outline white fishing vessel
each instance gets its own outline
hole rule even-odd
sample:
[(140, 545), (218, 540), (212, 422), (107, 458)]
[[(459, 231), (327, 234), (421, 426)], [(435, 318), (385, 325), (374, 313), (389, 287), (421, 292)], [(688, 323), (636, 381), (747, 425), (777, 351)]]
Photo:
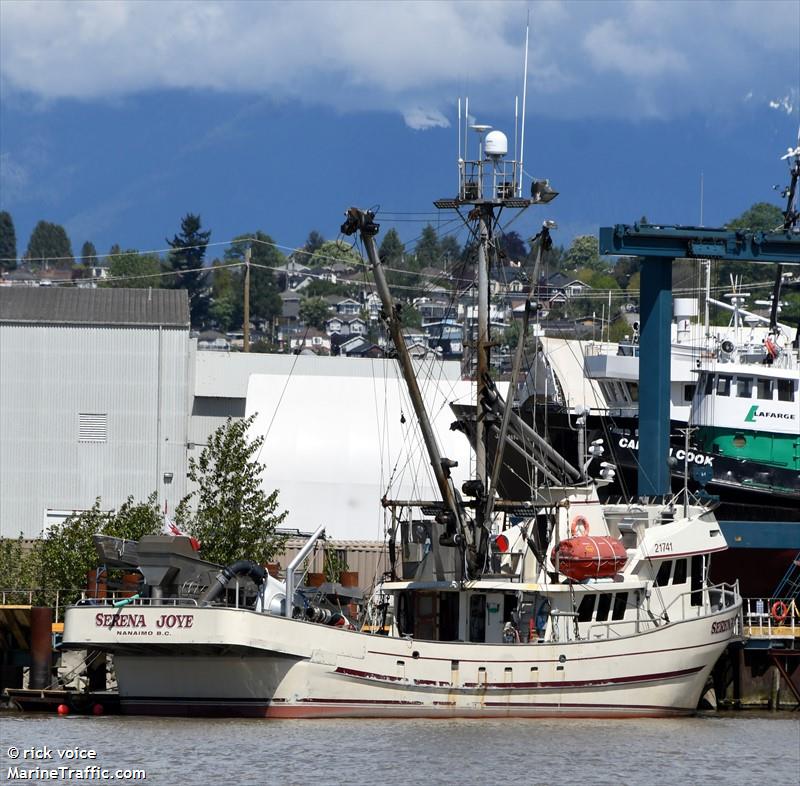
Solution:
[[(299, 566), (321, 529), (288, 569), (285, 585), (256, 565), (241, 561), (206, 579), (209, 570), (179, 538), (141, 541), (137, 562), (144, 577), (141, 595), (118, 606), (98, 600), (66, 611), (63, 646), (113, 653), (122, 710), (129, 713), (250, 715), (272, 717), (635, 717), (694, 713), (715, 661), (740, 629), (741, 600), (737, 586), (709, 584), (709, 560), (727, 545), (711, 511), (685, 503), (602, 505), (594, 484), (572, 468), (573, 485), (559, 485), (551, 468), (570, 465), (535, 439), (519, 446), (539, 458), (533, 490), (524, 500), (503, 500), (496, 492), (503, 451), (496, 451), (493, 466), (487, 459), (488, 432), (496, 427), (499, 445), (504, 445), (512, 417), (509, 403), (499, 424), (482, 418), (484, 399), (498, 395), (489, 383), (488, 271), (499, 212), (548, 202), (555, 194), (545, 181), (534, 181), (529, 197), (522, 194), (522, 162), (506, 160), (506, 136), (477, 125), (481, 140), (476, 160), (459, 160), (458, 195), (436, 204), (443, 209), (464, 209), (479, 241), (477, 368), (478, 408), (475, 478), (456, 490), (425, 411), (402, 334), (400, 310), (388, 290), (374, 240), (379, 230), (372, 213), (351, 208), (342, 230), (347, 234), (359, 233), (369, 258), (440, 497), (433, 500), (382, 500), (392, 519), (389, 531), (391, 571), (375, 585), (366, 625), (352, 630), (335, 610), (315, 604), (306, 590), (295, 588)], [(512, 374), (519, 374), (523, 329)], [(549, 238), (546, 225), (537, 242), (543, 248)]]

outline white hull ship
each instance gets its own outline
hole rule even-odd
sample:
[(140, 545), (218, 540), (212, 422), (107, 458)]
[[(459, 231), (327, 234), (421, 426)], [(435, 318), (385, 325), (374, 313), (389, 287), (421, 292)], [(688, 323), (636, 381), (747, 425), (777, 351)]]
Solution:
[[(610, 507), (574, 498), (560, 509), (564, 532), (568, 512), (578, 510), (593, 531), (601, 532), (604, 520), (612, 537), (637, 538), (623, 572), (611, 578), (552, 584), (552, 562), (539, 577), (525, 575), (536, 562), (520, 526), (505, 531), (510, 543), (498, 574), (467, 582), (394, 581), (379, 588), (397, 601), (388, 636), (359, 632), (247, 608), (202, 605), (185, 599), (139, 599), (119, 609), (109, 605), (74, 606), (67, 611), (63, 646), (113, 652), (122, 709), (125, 713), (278, 717), (659, 717), (694, 713), (716, 659), (739, 632), (740, 599), (736, 587), (706, 585), (703, 580), (711, 553), (726, 547), (713, 516), (691, 509), (690, 518), (671, 521), (647, 520), (655, 512), (624, 506)], [(509, 605), (520, 610), (513, 643), (502, 642)], [(540, 605), (549, 605), (544, 619)], [(406, 603), (406, 619), (399, 611)], [(519, 573), (505, 572), (516, 565)]]
[[(140, 543), (138, 557), (144, 580), (141, 596), (119, 607), (89, 602), (66, 610), (63, 647), (113, 653), (122, 710), (130, 713), (252, 715), (271, 717), (623, 717), (666, 716), (694, 713), (716, 659), (740, 631), (741, 600), (737, 586), (709, 585), (709, 559), (727, 546), (713, 514), (700, 507), (659, 504), (601, 505), (594, 481), (580, 480), (570, 486), (559, 486), (550, 467), (567, 463), (550, 450), (539, 466), (539, 478), (527, 500), (502, 500), (496, 493), (503, 452), (488, 462), (481, 402), (489, 390), (488, 271), (497, 210), (525, 208), (556, 196), (545, 181), (534, 181), (530, 199), (521, 196), (522, 162), (505, 161), (505, 136), (478, 125), (482, 152), (477, 161), (459, 160), (459, 197), (436, 203), (444, 209), (468, 207), (478, 239), (478, 317), (476, 478), (455, 489), (448, 459), (440, 455), (404, 343), (399, 308), (389, 294), (374, 239), (379, 230), (372, 213), (351, 209), (342, 231), (361, 234), (441, 499), (433, 501), (382, 501), (392, 515), (389, 539), (391, 571), (374, 589), (368, 623), (359, 632), (334, 625), (342, 617), (317, 605), (305, 589), (294, 590), (295, 569), (313, 544), (313, 538), (289, 566), (285, 586), (251, 563), (238, 562), (204, 581), (197, 578), (209, 565), (193, 558), (184, 543)], [(528, 307), (512, 375), (513, 391), (527, 325)], [(503, 445), (511, 409), (506, 406), (498, 442)], [(546, 226), (540, 234), (539, 249), (550, 239)], [(192, 595), (187, 587), (207, 586)]]

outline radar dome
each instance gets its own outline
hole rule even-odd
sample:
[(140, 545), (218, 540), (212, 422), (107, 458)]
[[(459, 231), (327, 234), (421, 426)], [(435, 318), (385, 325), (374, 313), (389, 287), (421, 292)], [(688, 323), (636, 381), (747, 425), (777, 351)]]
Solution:
[(491, 158), (499, 158), (505, 156), (508, 150), (508, 144), (506, 135), (502, 132), (497, 130), (493, 130), (486, 135), (484, 143), (484, 150), (487, 156)]

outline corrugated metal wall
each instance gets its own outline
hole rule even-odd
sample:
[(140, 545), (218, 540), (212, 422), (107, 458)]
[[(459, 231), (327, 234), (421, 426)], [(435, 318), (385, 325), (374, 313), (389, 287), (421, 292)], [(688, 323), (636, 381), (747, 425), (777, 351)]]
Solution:
[[(386, 542), (374, 541), (335, 541), (319, 542), (313, 557), (309, 562), (309, 572), (323, 572), (323, 550), (327, 548), (342, 553), (345, 558), (349, 571), (355, 571), (359, 573), (358, 586), (365, 589), (370, 587), (376, 577), (389, 570), (388, 549)], [(285, 553), (276, 559), (283, 571), (306, 543), (305, 539), (292, 538), (288, 541)]]
[[(0, 536), (39, 536), (47, 512), (89, 508), (99, 496), (104, 509), (116, 507), (130, 495), (141, 501), (154, 491), (173, 508), (185, 493), (188, 410), (191, 397), (188, 352), (189, 335), (187, 329), (68, 326), (39, 326), (4, 324), (0, 327)], [(79, 441), (79, 413), (107, 414), (107, 442), (84, 442)], [(170, 472), (171, 483), (164, 482)]]

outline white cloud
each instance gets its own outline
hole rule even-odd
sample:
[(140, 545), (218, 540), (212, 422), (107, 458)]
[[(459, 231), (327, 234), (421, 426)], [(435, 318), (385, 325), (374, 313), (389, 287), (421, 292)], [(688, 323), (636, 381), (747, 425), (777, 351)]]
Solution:
[(27, 168), (13, 159), (10, 153), (5, 152), (0, 155), (0, 181), (3, 185), (2, 187), (4, 200), (13, 201), (18, 195), (24, 191), (28, 184), (30, 179)]
[[(487, 3), (435, 2), (277, 2), (110, 0), (87, 2), (2, 0), (0, 7), (0, 76), (5, 95), (33, 96), (36, 100), (113, 100), (141, 92), (169, 89), (216, 90), (333, 107), (342, 110), (407, 108), (402, 112), (411, 128), (439, 127), (452, 119), (455, 96), (469, 94), (479, 117), (512, 104), (514, 94), (521, 95), (526, 5), (508, 0)], [(763, 100), (774, 89), (787, 90), (796, 83), (800, 19), (781, 0), (728, 2), (723, 15), (717, 2), (575, 2), (552, 0), (531, 4), (529, 107), (543, 114), (578, 116), (624, 113), (631, 116), (733, 108), (750, 89)]]
[(619, 22), (607, 19), (589, 31), (584, 38), (584, 47), (596, 67), (602, 71), (616, 71), (625, 76), (634, 79), (660, 77), (685, 73), (688, 69), (687, 57), (673, 46), (654, 45), (650, 42), (631, 41)]
[(791, 115), (793, 111), (793, 103), (790, 94), (777, 99), (769, 100), (768, 105), (771, 109), (779, 110), (784, 112), (788, 115)]
[(439, 110), (433, 109), (425, 109), (417, 107), (403, 112), (404, 119), (407, 126), (415, 130), (424, 130), (436, 127), (446, 128), (450, 126), (450, 122)]

